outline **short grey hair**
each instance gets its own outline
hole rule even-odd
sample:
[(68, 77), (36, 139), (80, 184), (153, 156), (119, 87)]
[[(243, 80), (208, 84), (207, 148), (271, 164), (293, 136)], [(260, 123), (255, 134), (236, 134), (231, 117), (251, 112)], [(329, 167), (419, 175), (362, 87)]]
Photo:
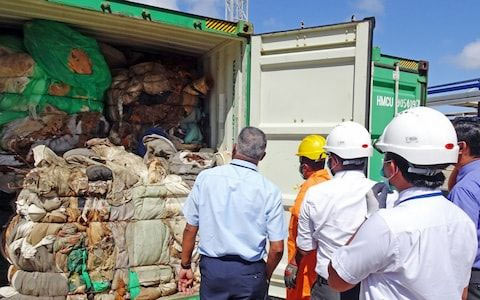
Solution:
[(241, 131), (238, 137), (237, 146), (237, 151), (245, 156), (258, 161), (261, 160), (265, 152), (267, 141), (265, 133), (261, 130), (255, 127), (244, 127)]

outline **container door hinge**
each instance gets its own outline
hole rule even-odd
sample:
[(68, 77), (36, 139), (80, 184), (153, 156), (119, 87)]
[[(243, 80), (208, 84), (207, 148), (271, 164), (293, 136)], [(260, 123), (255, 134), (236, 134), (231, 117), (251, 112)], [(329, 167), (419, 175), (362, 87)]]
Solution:
[(103, 2), (101, 5), (102, 12), (105, 13), (107, 12), (111, 14), (112, 12), (110, 5), (108, 2)]
[(195, 21), (193, 25), (194, 29), (202, 30), (202, 25), (201, 21)]
[(147, 20), (152, 21), (151, 16), (152, 15), (148, 12), (144, 10), (141, 15), (144, 20)]

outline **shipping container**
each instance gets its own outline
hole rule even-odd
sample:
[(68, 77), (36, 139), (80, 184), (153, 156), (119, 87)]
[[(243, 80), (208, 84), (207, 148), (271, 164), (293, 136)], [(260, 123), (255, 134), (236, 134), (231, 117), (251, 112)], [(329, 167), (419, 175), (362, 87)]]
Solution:
[[(409, 59), (382, 54), (380, 47), (374, 47), (372, 54), (372, 61), (373, 67), (371, 83), (372, 87), (371, 104), (369, 123), (369, 128), (373, 141), (379, 138), (386, 126), (394, 116), (403, 110), (418, 106), (425, 106), (427, 97), (428, 62)], [(377, 181), (381, 181), (382, 177), (380, 171), (382, 167), (383, 156), (375, 150), (372, 158), (369, 163), (369, 177)]]
[[(426, 71), (424, 63), (382, 55), (379, 49), (372, 49), (372, 40), (375, 23), (373, 18), (337, 24), (255, 35), (252, 24), (242, 21), (235, 23), (122, 1), (84, 0), (17, 0), (0, 2), (0, 28), (17, 29), (30, 19), (45, 19), (63, 22), (87, 35), (115, 46), (129, 47), (135, 50), (154, 53), (171, 52), (196, 57), (198, 69), (212, 78), (215, 84), (203, 106), (208, 114), (207, 145), (218, 150), (230, 150), (240, 129), (248, 125), (257, 126), (265, 132), (268, 138), (267, 156), (260, 164), (260, 172), (280, 187), (283, 197), (286, 220), (290, 218), (289, 211), (302, 180), (298, 172), (298, 158), (294, 155), (301, 139), (307, 134), (321, 134), (326, 136), (334, 126), (343, 121), (352, 120), (360, 123), (371, 129), (373, 139), (377, 137), (396, 112), (425, 102)], [(286, 252), (271, 281), (270, 296), (285, 298), (283, 274), (286, 263)], [(379, 168), (380, 158), (378, 152), (370, 164), (370, 177), (377, 179), (376, 173)]]

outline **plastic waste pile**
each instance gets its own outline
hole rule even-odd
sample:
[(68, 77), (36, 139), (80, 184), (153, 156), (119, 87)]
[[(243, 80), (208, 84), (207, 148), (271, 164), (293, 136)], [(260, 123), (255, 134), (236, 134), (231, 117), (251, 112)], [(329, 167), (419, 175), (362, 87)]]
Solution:
[(85, 36), (61, 23), (42, 20), (34, 20), (24, 24), (23, 36), (0, 35), (0, 145), (3, 150), (0, 155), (1, 176), (10, 176), (12, 172), (11, 167), (31, 167), (32, 159), (31, 146), (46, 144), (56, 152), (62, 153), (76, 147), (83, 146), (86, 140), (96, 137), (107, 137), (110, 127), (103, 114), (103, 97), (111, 82), (110, 70), (104, 59), (96, 40)]
[(172, 56), (163, 56), (161, 60), (149, 61), (136, 64), (127, 69), (115, 69), (111, 88), (107, 93), (107, 115), (112, 124), (112, 129), (110, 137), (113, 142), (124, 145), (128, 149), (135, 149), (145, 130), (154, 127), (163, 128), (177, 148), (182, 149), (199, 150), (202, 146), (204, 138), (200, 128), (204, 115), (201, 109), (201, 98), (206, 96), (213, 83), (205, 77), (199, 77), (194, 69), (195, 64), (186, 62)]
[[(176, 172), (183, 167), (184, 172), (190, 172), (194, 168), (203, 170), (214, 166), (212, 153), (202, 153), (178, 152), (168, 139), (156, 134), (144, 137), (146, 150), (144, 158), (128, 152), (121, 146), (115, 146), (106, 139), (93, 139), (86, 142), (87, 147), (70, 150), (61, 157), (42, 144), (33, 149), (35, 167), (26, 176), (22, 190), (16, 200), (17, 214), (8, 225), (4, 235), (2, 249), (11, 264), (8, 275), (11, 286), (0, 288), (0, 296), (10, 299), (155, 299), (177, 293), (177, 276), (180, 266), (182, 236), (185, 222), (182, 212), (182, 206), (191, 189), (180, 176), (172, 174), (171, 168)], [(198, 265), (199, 255), (195, 249), (194, 254), (195, 285), (199, 285), (200, 275)]]

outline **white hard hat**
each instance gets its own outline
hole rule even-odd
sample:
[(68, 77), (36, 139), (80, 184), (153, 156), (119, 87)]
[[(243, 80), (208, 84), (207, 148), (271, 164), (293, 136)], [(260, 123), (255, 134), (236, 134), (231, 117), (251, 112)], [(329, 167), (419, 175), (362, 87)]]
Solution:
[(355, 122), (348, 121), (340, 124), (333, 128), (330, 134), (328, 135), (326, 145), (324, 148), (328, 153), (333, 153), (344, 159), (354, 159), (358, 158), (371, 157), (373, 153), (370, 134), (365, 127)]
[(435, 165), (457, 163), (459, 148), (457, 144), (457, 136), (454, 127), (448, 118), (441, 113), (433, 109), (425, 107), (416, 107), (402, 112), (398, 115), (388, 124), (383, 133), (374, 146), (383, 153), (388, 152), (394, 153), (402, 157), (414, 165)]

